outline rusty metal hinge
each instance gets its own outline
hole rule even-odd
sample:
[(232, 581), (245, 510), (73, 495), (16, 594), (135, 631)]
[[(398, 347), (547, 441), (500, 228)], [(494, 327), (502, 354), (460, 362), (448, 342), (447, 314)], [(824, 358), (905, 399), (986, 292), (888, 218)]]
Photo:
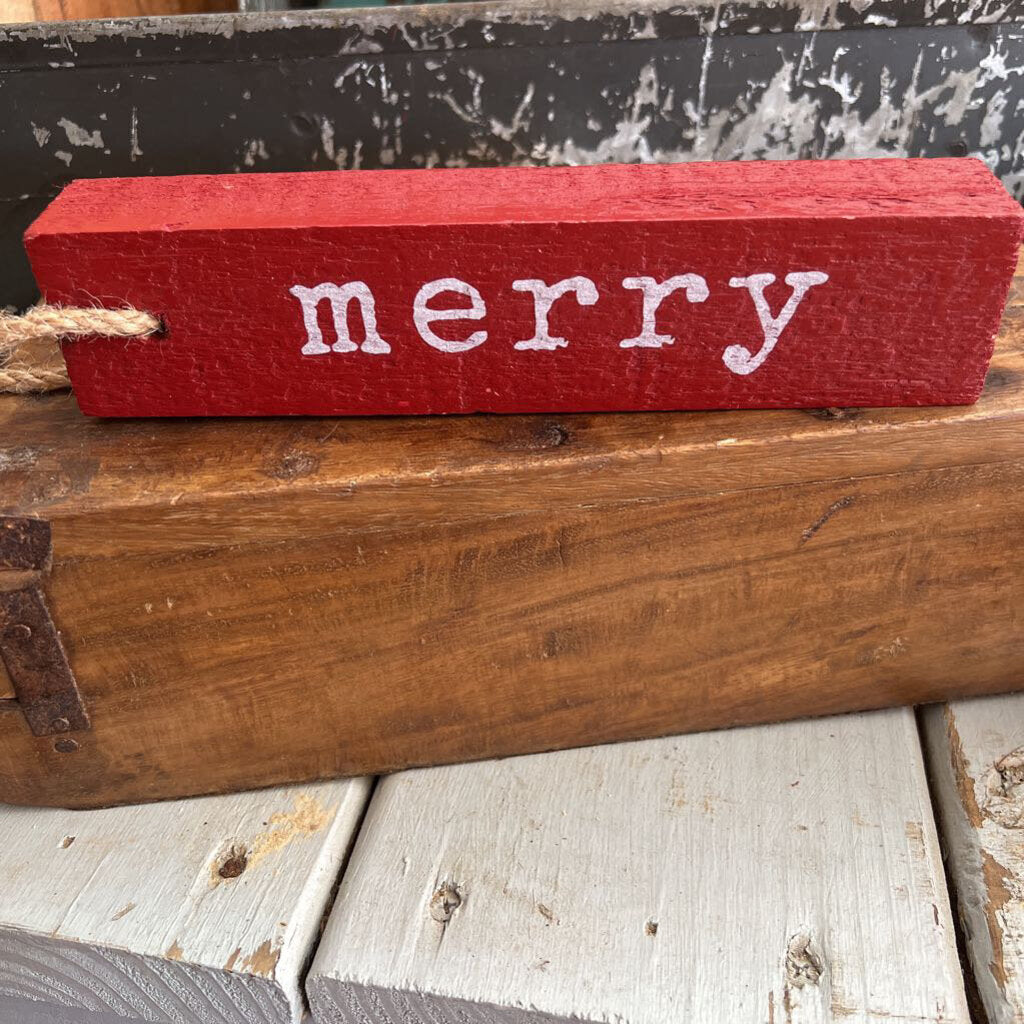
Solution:
[(44, 520), (15, 517), (0, 517), (0, 654), (15, 692), (17, 705), (22, 711), (33, 734), (43, 736), (90, 729), (90, 724), (76, 681), (46, 602), (40, 579), (50, 568), (52, 551), (50, 525)]

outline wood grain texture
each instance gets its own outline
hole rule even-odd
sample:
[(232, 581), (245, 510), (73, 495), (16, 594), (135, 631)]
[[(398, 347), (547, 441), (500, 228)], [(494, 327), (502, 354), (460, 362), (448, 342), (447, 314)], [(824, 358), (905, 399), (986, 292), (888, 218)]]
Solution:
[(0, 700), (9, 699), (14, 699), (16, 695), (5, 666), (0, 660)]
[(8, 802), (87, 806), (367, 772), (1011, 689), (1018, 686), (1024, 643), (1016, 618), (1024, 584), (1024, 536), (1019, 501), (1024, 475), (1024, 306), (1008, 307), (985, 393), (976, 407), (916, 410), (296, 421), (101, 422), (83, 419), (68, 396), (0, 399), (0, 514), (39, 515), (52, 523), (55, 558), (46, 593), (94, 725), (71, 755), (31, 735), (19, 710), (0, 704), (0, 773)]
[(320, 922), (369, 794), (369, 780), (357, 780), (106, 811), (68, 812), (0, 806), (0, 877), (0, 1021), (6, 1024), (27, 1020), (73, 1024), (113, 1024), (117, 1021), (175, 1024), (298, 1024), (304, 1009), (300, 978), (316, 941)]
[(53, 1004), (18, 997), (10, 998), (5, 997), (0, 1002), (0, 1019), (6, 1024), (126, 1024), (126, 1018), (107, 1012), (98, 1013), (77, 1008), (61, 1007)]
[(989, 1024), (1012, 1024), (1024, 1019), (1024, 811), (1024, 695), (959, 702), (927, 710), (924, 720), (930, 760), (945, 845), (948, 851), (951, 881), (966, 941), (968, 961)]
[(966, 1011), (943, 875), (913, 714), (900, 710), (403, 773), (380, 782), (307, 982), (315, 1024), (415, 1024), (459, 1019), (476, 1024), (571, 1020), (650, 1024), (678, 1021), (874, 1022), (880, 1019), (967, 1024)]
[(874, 160), (391, 171), (85, 180), (69, 186), (25, 235), (39, 287), (50, 303), (132, 305), (162, 317), (166, 336), (134, 342), (96, 338), (65, 343), (64, 355), (82, 411), (103, 416), (526, 412), (964, 404), (978, 399), (1024, 226), (1024, 213), (978, 160)]

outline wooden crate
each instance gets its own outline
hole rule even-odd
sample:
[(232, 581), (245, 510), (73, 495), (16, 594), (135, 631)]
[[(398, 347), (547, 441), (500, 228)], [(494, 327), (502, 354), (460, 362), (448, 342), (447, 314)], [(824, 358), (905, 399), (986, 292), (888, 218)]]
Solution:
[[(39, 577), (92, 721), (88, 730), (69, 720), (29, 728), (24, 708), (9, 700), (0, 709), (0, 773), (7, 801), (83, 807), (370, 772), (1008, 689), (1019, 686), (1024, 640), (1017, 618), (1024, 592), (1024, 352), (1024, 316), (1018, 279), (982, 399), (977, 406), (941, 409), (549, 417), (221, 422), (89, 422), (68, 395), (0, 400), (4, 516), (44, 518), (52, 527), (53, 565)], [(6, 589), (21, 585), (15, 569), (6, 570)]]

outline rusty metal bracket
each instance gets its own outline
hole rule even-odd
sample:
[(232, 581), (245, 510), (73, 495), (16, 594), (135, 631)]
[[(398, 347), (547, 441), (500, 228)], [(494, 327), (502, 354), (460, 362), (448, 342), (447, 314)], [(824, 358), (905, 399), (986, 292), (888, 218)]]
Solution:
[(90, 729), (90, 723), (73, 673), (40, 584), (40, 578), (49, 568), (51, 560), (50, 523), (26, 518), (0, 517), (0, 654), (16, 694), (16, 701), (34, 735), (43, 736)]
[(0, 517), (0, 570), (28, 570), (42, 573), (48, 570), (50, 566), (52, 547), (50, 523), (45, 520), (17, 517)]

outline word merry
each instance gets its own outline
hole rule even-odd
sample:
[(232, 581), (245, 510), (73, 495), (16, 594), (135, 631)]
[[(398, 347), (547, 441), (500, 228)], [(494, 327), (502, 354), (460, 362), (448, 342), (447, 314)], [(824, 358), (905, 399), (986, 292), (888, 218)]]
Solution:
[[(300, 352), (305, 356), (360, 351), (372, 355), (389, 354), (392, 346), (378, 333), (374, 295), (363, 281), (350, 281), (340, 285), (327, 282), (311, 287), (296, 285), (288, 290), (300, 302), (307, 339)], [(734, 374), (749, 375), (765, 362), (809, 289), (828, 281), (828, 274), (818, 271), (789, 272), (784, 279), (792, 292), (777, 316), (772, 314), (764, 289), (777, 279), (771, 272), (730, 278), (729, 287), (746, 289), (751, 297), (764, 340), (756, 353), (739, 344), (727, 346), (721, 359)], [(466, 352), (486, 342), (487, 330), (476, 330), (461, 340), (448, 340), (435, 333), (430, 325), (440, 321), (462, 320), (479, 321), (486, 316), (486, 305), (478, 289), (458, 278), (441, 278), (422, 285), (413, 302), (412, 318), (417, 331), (425, 343), (442, 352)], [(651, 276), (625, 277), (621, 287), (644, 293), (640, 334), (620, 340), (620, 348), (657, 348), (674, 343), (674, 336), (657, 331), (657, 313), (664, 299), (681, 290), (689, 303), (704, 303), (710, 294), (705, 278), (689, 272), (660, 282)], [(538, 279), (514, 280), (512, 290), (532, 293), (534, 302), (534, 336), (515, 342), (516, 350), (554, 350), (568, 346), (568, 339), (550, 335), (549, 316), (555, 301), (571, 293), (580, 306), (594, 306), (600, 296), (592, 279), (578, 275), (549, 285)], [(330, 347), (324, 341), (318, 321), (318, 305), (328, 300), (337, 339)], [(348, 306), (353, 300), (358, 304), (366, 338), (358, 345), (351, 340), (348, 324)], [(428, 304), (444, 292), (468, 298), (469, 306), (439, 309)]]

